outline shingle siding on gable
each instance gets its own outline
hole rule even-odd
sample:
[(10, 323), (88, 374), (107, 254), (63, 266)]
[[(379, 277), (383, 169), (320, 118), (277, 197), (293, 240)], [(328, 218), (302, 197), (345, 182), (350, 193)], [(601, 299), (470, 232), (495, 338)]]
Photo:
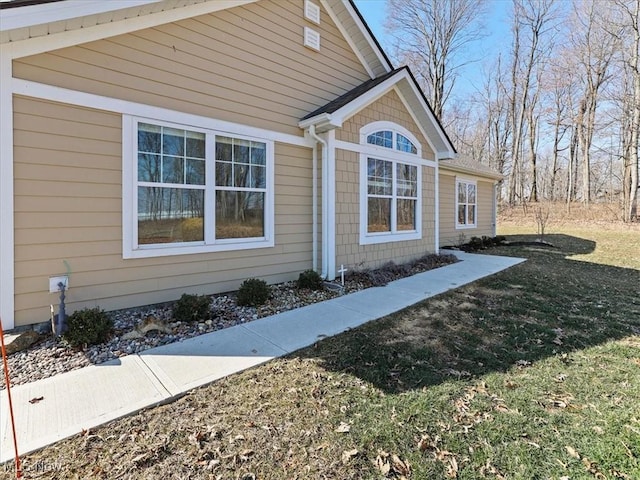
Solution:
[(16, 77), (110, 97), (118, 98), (297, 135), (303, 134), (297, 125), (300, 118), (369, 79), (365, 70), (326, 12), (322, 10), (322, 24), (315, 27), (322, 35), (322, 48), (320, 52), (311, 51), (302, 45), (303, 2), (266, 1), (111, 38), (21, 59), (14, 62), (14, 73)]
[[(392, 260), (399, 264), (416, 258), (426, 253), (435, 251), (435, 169), (430, 167), (422, 166), (422, 239), (369, 245), (359, 245), (360, 211), (360, 157), (359, 153), (338, 149), (336, 156), (336, 265), (343, 264), (349, 268), (376, 268)], [(396, 122), (409, 130), (423, 142), (423, 158), (433, 158), (433, 154), (396, 93), (390, 92), (355, 115), (336, 132), (337, 139), (354, 143), (360, 143), (359, 132), (361, 127), (374, 121), (385, 120)]]
[(362, 127), (372, 122), (380, 120), (384, 120), (396, 123), (407, 129), (417, 137), (421, 143), (423, 153), (422, 157), (429, 160), (434, 160), (434, 154), (425, 138), (417, 127), (415, 122), (411, 116), (407, 111), (401, 99), (395, 91), (391, 91), (370, 105), (366, 107), (344, 123), (343, 128), (337, 131), (336, 138), (347, 142), (356, 143), (360, 142), (359, 132)]

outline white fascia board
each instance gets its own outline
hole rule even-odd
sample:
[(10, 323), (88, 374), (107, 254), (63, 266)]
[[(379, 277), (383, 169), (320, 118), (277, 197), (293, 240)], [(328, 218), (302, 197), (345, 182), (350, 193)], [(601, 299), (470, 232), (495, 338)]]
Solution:
[(386, 72), (390, 72), (393, 68), (388, 63), (382, 51), (374, 39), (370, 34), (358, 15), (355, 11), (353, 6), (349, 0), (341, 0), (344, 6), (351, 16), (361, 32), (370, 47), (374, 53), (377, 59), (382, 65)]
[(98, 14), (128, 8), (133, 8), (149, 4), (162, 2), (162, 0), (67, 0), (65, 1), (7, 9), (0, 10), (0, 31), (5, 31), (71, 19), (85, 16)]
[(342, 23), (326, 0), (320, 0), (320, 2), (329, 15), (332, 20), (351, 48), (371, 78), (375, 78), (375, 73), (358, 47), (347, 31)]
[[(426, 102), (417, 85), (409, 77), (408, 72), (406, 75), (407, 80), (407, 84), (413, 97), (421, 106), (425, 116), (444, 148), (433, 147), (438, 159), (451, 158), (455, 158), (456, 154), (454, 147), (448, 139), (441, 125)], [(429, 141), (434, 141), (428, 135)]]
[(423, 121), (421, 121), (416, 113), (409, 103), (400, 89), (395, 86), (394, 89), (398, 95), (402, 102), (414, 121), (417, 127), (420, 131), (426, 140), (429, 146), (434, 153), (437, 159), (438, 151), (430, 136), (424, 127)]
[(164, 11), (78, 29), (3, 44), (11, 46), (10, 53), (12, 58), (20, 58), (45, 52), (111, 37), (186, 19), (256, 2), (257, 0), (214, 0)]

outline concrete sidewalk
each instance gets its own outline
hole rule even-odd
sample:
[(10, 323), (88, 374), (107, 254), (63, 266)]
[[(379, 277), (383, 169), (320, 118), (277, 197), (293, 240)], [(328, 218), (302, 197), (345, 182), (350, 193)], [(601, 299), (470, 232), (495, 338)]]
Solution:
[[(147, 407), (168, 402), (194, 388), (311, 345), (319, 340), (389, 314), (428, 298), (503, 270), (524, 261), (524, 259), (455, 252), (461, 262), (392, 282), (388, 286), (372, 288), (326, 301), (149, 350), (105, 363), (11, 388), (19, 450), (22, 455)], [(14, 458), (14, 451), (6, 390), (0, 391), (0, 464)], [(33, 404), (28, 401), (43, 397)]]

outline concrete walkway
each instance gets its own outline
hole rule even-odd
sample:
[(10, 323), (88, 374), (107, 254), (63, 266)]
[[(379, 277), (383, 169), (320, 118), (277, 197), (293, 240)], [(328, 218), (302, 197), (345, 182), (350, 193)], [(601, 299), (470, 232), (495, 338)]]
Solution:
[[(524, 261), (524, 259), (455, 252), (461, 262), (392, 282), (388, 286), (372, 288), (326, 301), (149, 350), (104, 363), (11, 388), (19, 450), (22, 455), (147, 407), (168, 402), (194, 388), (311, 345), (319, 340), (384, 316), (428, 298), (495, 273)], [(15, 457), (6, 390), (0, 391), (0, 464)], [(43, 399), (32, 404), (28, 401), (38, 398)]]

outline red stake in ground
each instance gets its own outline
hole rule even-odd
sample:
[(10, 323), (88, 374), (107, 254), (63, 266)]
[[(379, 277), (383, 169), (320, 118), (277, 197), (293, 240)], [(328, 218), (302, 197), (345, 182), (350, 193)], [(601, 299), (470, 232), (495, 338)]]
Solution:
[(10, 417), (12, 429), (14, 444), (15, 458), (16, 478), (18, 479), (22, 478), (22, 472), (18, 450), (16, 432), (10, 387), (10, 382), (7, 357), (4, 339), (4, 335), (1, 317), (0, 320), (0, 338), (1, 352), (3, 361), (5, 378), (5, 382), (7, 390)]

